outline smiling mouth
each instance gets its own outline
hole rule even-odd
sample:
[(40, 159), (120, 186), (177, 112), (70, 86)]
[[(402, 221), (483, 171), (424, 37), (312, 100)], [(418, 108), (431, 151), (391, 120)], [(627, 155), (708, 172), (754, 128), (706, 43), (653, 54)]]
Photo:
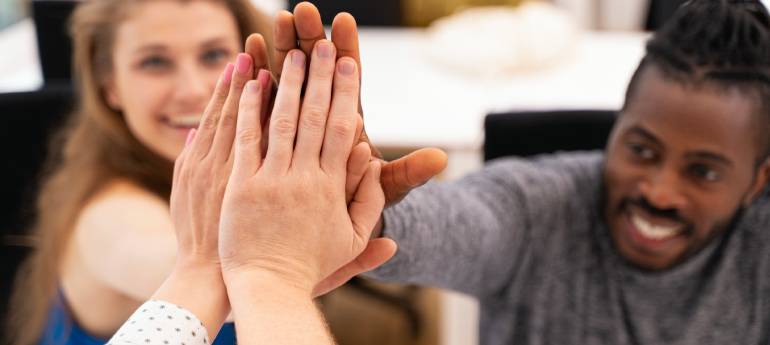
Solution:
[(640, 214), (632, 213), (630, 218), (632, 224), (641, 235), (651, 240), (662, 241), (672, 238), (684, 232), (684, 225), (681, 224), (677, 225), (656, 225), (645, 219)]
[(188, 129), (197, 128), (200, 122), (201, 116), (199, 115), (184, 115), (186, 116), (164, 117), (162, 118), (162, 122), (168, 126), (180, 129)]

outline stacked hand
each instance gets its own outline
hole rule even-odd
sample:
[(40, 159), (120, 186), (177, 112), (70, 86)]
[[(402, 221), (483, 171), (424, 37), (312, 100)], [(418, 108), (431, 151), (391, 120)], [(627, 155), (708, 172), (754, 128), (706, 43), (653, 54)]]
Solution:
[[(260, 35), (251, 35), (235, 66), (228, 65), (203, 116), (199, 130), (190, 135), (187, 145), (175, 164), (171, 209), (178, 236), (178, 264), (172, 275), (154, 297), (186, 306), (201, 317), (213, 336), (232, 302), (255, 299), (242, 291), (275, 291), (274, 297), (316, 296), (337, 287), (352, 277), (382, 264), (395, 254), (395, 242), (382, 238), (371, 239), (373, 230), (379, 231), (382, 208), (403, 198), (411, 189), (424, 183), (444, 168), (447, 160), (443, 152), (433, 149), (421, 150), (391, 163), (382, 162), (363, 130), (360, 100), (360, 61), (355, 21), (348, 14), (340, 14), (334, 21), (331, 41), (326, 40), (318, 11), (309, 3), (297, 5), (294, 15), (284, 11), (276, 17), (273, 58), (280, 71), (273, 74), (281, 80), (274, 99), (271, 103), (272, 82), (265, 68), (268, 64), (266, 43)], [(238, 308), (233, 308), (238, 322)], [(261, 325), (276, 320), (262, 320)]]

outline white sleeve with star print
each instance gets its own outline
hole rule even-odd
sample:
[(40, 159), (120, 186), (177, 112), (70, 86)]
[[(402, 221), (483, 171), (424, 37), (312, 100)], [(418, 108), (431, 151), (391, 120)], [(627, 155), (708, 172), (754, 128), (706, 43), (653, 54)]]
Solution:
[(139, 345), (210, 345), (207, 332), (201, 321), (189, 311), (179, 306), (163, 301), (148, 301), (141, 306), (121, 327), (106, 345), (121, 345), (126, 344)]

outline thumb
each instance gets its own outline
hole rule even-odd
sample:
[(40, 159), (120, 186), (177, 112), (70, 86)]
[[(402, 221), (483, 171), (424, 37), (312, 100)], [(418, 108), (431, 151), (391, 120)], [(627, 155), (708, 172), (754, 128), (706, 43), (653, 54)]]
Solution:
[(396, 242), (388, 238), (380, 238), (369, 241), (365, 250), (352, 261), (345, 265), (317, 284), (313, 290), (313, 297), (321, 296), (335, 289), (348, 281), (355, 276), (372, 270), (384, 264), (394, 256), (397, 250)]
[(401, 200), (413, 189), (424, 184), (432, 178), (440, 173), (446, 168), (447, 162), (447, 155), (442, 150), (434, 148), (426, 148), (415, 151), (399, 159), (385, 164), (382, 168), (381, 177), (380, 181), (385, 195), (386, 203), (387, 207)]

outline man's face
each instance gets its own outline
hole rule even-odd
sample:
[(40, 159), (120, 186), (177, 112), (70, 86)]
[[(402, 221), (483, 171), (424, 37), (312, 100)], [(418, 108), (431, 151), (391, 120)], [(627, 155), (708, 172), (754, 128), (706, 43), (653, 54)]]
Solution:
[(762, 173), (757, 173), (757, 160), (760, 156), (755, 101), (737, 91), (720, 89), (710, 85), (698, 86), (686, 85), (664, 78), (657, 67), (646, 67), (609, 140), (604, 174), (607, 191), (605, 215), (615, 246), (621, 255), (631, 263), (644, 269), (657, 270), (668, 268), (682, 261), (708, 244), (711, 239), (725, 231), (741, 206), (747, 206), (760, 191), (765, 182), (768, 169), (766, 164), (761, 167)]

